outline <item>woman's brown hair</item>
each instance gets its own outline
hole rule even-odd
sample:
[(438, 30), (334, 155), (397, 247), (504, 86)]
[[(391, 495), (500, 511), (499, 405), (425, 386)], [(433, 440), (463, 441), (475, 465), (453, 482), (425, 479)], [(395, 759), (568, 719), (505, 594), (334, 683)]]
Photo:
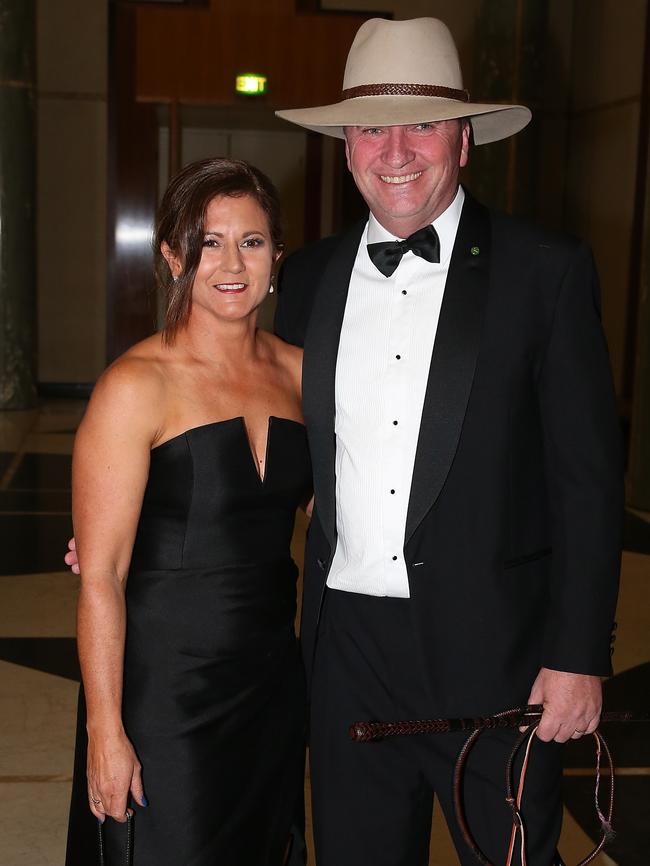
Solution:
[[(165, 316), (162, 339), (168, 345), (173, 343), (177, 333), (187, 322), (191, 309), (192, 288), (203, 249), (205, 216), (208, 205), (217, 196), (249, 196), (255, 200), (266, 214), (274, 250), (281, 250), (283, 246), (280, 208), (278, 192), (265, 174), (247, 162), (219, 157), (194, 162), (182, 169), (172, 180), (166, 190), (159, 207), (154, 238), (155, 272), (157, 285), (165, 300)], [(182, 270), (177, 279), (173, 279), (168, 265), (161, 251), (164, 241), (182, 264)]]

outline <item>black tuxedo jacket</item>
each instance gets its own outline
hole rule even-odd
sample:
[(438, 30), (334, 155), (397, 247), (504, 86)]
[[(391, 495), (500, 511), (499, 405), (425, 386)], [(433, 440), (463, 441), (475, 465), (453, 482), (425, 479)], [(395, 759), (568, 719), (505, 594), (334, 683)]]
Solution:
[[(568, 236), (544, 232), (518, 220), (488, 211), (467, 195), (448, 274), (431, 363), (419, 434), (404, 541), (413, 622), (430, 686), (426, 712), (447, 716), (489, 713), (524, 701), (540, 667), (602, 675), (610, 674), (610, 639), (617, 592), (623, 509), (621, 442), (607, 352), (600, 321), (598, 281), (589, 248)], [(302, 624), (303, 651), (309, 672), (325, 583), (336, 545), (335, 470), (335, 371), (339, 338), (351, 273), (363, 228), (361, 223), (340, 237), (328, 238), (289, 257), (281, 275), (275, 331), (285, 340), (304, 347), (303, 403), (314, 469), (315, 507), (307, 542)]]

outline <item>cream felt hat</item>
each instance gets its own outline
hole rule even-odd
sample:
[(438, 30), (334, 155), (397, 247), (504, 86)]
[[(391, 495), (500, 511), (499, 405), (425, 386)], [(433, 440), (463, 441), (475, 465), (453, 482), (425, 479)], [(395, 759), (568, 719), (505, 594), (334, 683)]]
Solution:
[(520, 105), (472, 103), (463, 85), (457, 49), (450, 32), (444, 23), (438, 19), (426, 17), (408, 20), (392, 21), (381, 19), (369, 19), (359, 28), (348, 55), (343, 82), (342, 100), (337, 103), (318, 107), (277, 111), (276, 115), (288, 121), (323, 134), (343, 138), (345, 126), (376, 126), (403, 125), (456, 118), (469, 118), (472, 124), (474, 143), (481, 144), (503, 139), (523, 129), (531, 119), (530, 109)]

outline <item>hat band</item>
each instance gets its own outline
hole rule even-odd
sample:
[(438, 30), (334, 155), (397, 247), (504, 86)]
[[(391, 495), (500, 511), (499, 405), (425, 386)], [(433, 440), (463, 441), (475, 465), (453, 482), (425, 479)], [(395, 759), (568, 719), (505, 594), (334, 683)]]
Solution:
[(469, 102), (469, 91), (436, 85), (393, 83), (382, 83), (376, 84), (362, 85), (342, 90), (342, 98), (349, 99), (359, 97), (388, 95), (407, 96), (429, 96), (446, 98)]

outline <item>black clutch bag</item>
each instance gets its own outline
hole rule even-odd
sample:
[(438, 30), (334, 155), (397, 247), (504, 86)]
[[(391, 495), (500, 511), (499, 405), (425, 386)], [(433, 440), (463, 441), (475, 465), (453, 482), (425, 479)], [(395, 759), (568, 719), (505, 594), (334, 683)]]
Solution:
[(120, 823), (111, 818), (107, 817), (102, 824), (98, 822), (99, 866), (133, 866), (133, 851), (135, 814), (128, 814), (126, 822)]

